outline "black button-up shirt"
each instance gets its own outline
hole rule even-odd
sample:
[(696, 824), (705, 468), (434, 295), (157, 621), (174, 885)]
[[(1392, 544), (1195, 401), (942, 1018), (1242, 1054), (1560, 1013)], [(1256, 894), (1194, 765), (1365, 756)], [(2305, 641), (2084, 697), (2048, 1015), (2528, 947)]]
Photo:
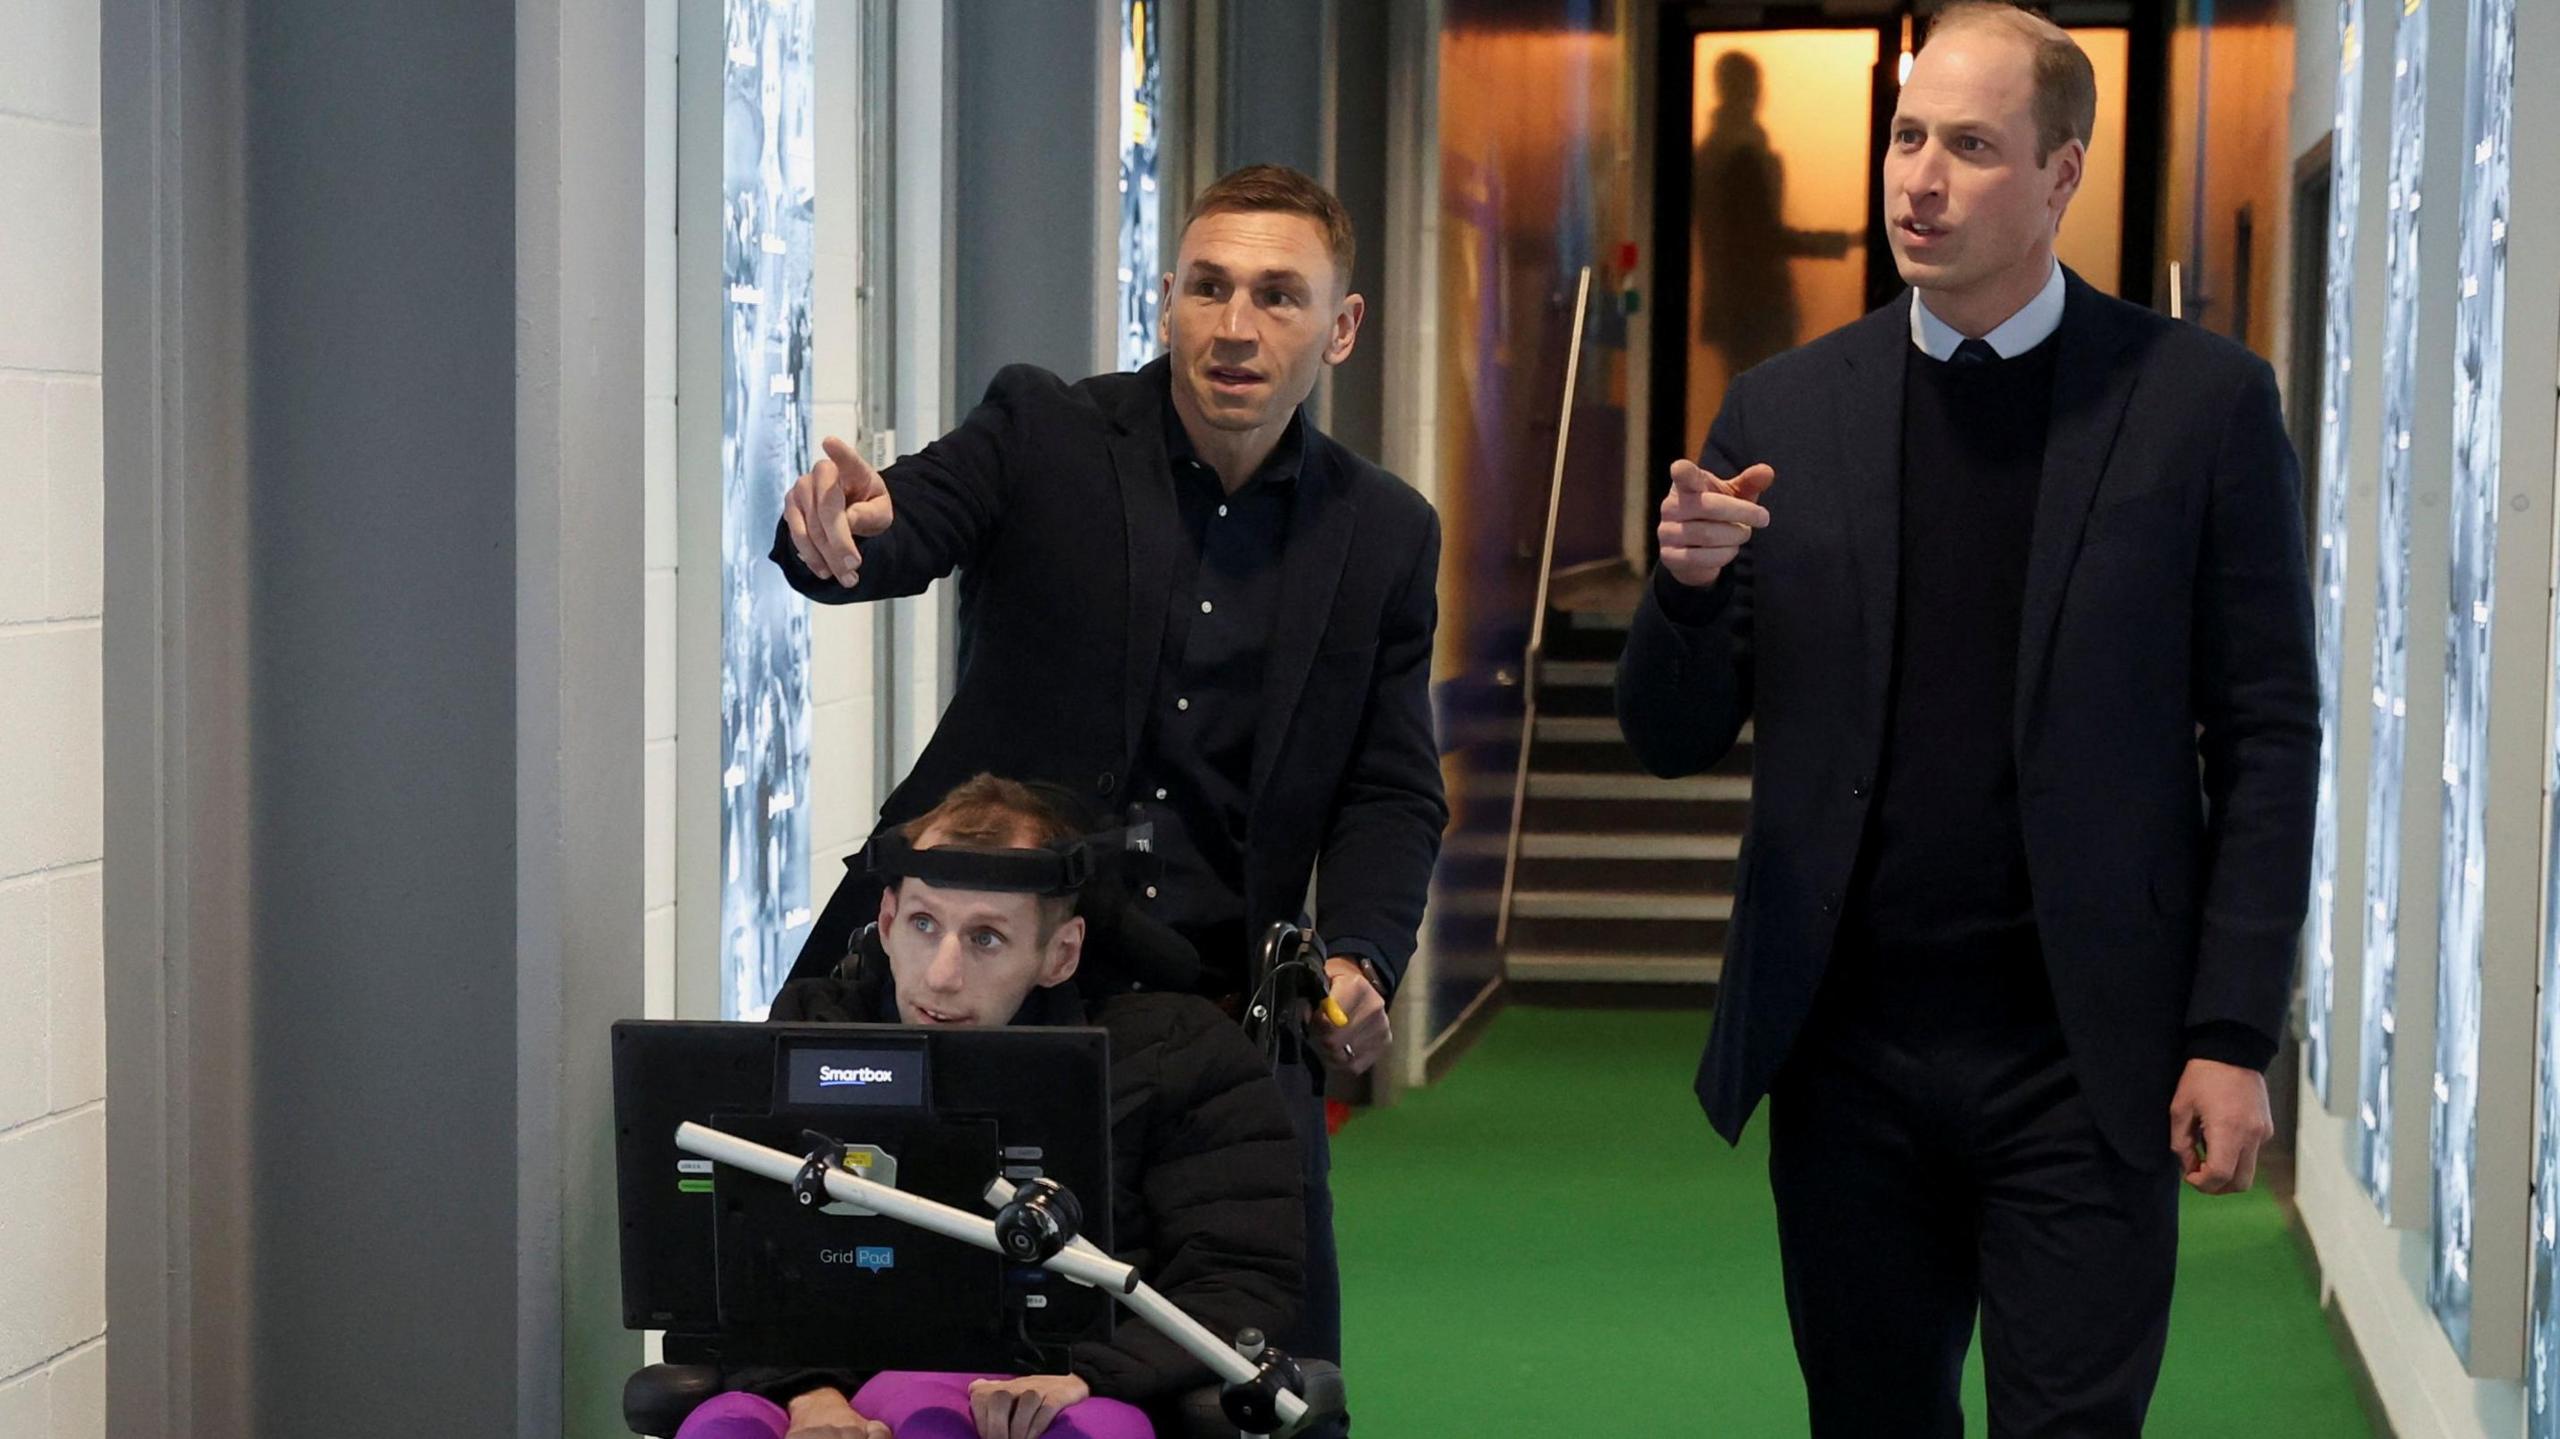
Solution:
[(1210, 993), (1239, 988), (1246, 963), (1243, 882), (1253, 754), (1263, 712), (1264, 664), (1278, 621), (1283, 556), (1306, 449), (1304, 415), (1293, 416), (1276, 447), (1245, 485), (1229, 496), (1216, 470), (1198, 457), (1167, 391), (1163, 413), (1165, 443), (1182, 529), (1161, 653), (1131, 785), (1142, 814), (1155, 822), (1162, 875), (1144, 901), (1150, 911), (1199, 946)]

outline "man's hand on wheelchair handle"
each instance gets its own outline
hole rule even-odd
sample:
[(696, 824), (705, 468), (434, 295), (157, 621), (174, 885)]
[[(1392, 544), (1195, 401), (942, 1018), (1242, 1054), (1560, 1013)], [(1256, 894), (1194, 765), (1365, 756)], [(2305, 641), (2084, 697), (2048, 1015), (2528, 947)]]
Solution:
[(1353, 1074), (1365, 1074), (1383, 1055), (1392, 1037), (1387, 1002), (1355, 959), (1337, 956), (1325, 962), (1329, 996), (1342, 1013), (1344, 1022), (1338, 1023), (1321, 1009), (1307, 1017), (1308, 1035), (1316, 1044), (1327, 1066)]

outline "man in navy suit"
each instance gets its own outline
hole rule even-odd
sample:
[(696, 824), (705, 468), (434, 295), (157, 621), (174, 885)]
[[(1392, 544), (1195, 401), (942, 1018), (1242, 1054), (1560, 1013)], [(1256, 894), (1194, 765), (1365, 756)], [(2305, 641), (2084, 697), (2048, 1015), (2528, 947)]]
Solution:
[(2209, 1194), (2246, 1189), (2271, 1126), (2263, 1071), (2277, 1049), (2306, 898), (2318, 743), (2316, 677), (2298, 483), (2270, 369), (2237, 345), (2101, 295), (2056, 263), (2054, 237), (2081, 178), (2095, 107), (2090, 64), (2060, 29), (2006, 4), (1964, 4), (1941, 14), (1899, 98), (1881, 179), (1891, 245), (1910, 293), (1851, 326), (1746, 373), (1731, 386), (1698, 464), (1678, 463), (1661, 513), (1661, 558), (1618, 673), (1618, 710), (1628, 740), (1656, 774), (1704, 770), (1754, 723), (1754, 800), (1717, 1012), (1697, 1091), (1717, 1129), (1733, 1139), (1765, 1095), (1789, 1312), (1817, 1435), (1960, 1435), (1959, 1373), (1979, 1315), (1995, 1435), (2135, 1435), (2165, 1348), (2180, 1181)]

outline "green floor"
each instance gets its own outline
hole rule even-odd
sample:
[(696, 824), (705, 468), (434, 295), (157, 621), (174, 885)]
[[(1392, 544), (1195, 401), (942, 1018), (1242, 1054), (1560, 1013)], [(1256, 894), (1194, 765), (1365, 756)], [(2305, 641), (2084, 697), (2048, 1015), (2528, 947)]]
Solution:
[[(1445, 1436), (1802, 1435), (1806, 1421), (1784, 1313), (1759, 1126), (1736, 1152), (1714, 1139), (1687, 1090), (1706, 1023), (1703, 1013), (1518, 1009), (1506, 1011), (1445, 1083), (1353, 1121), (1336, 1140), (1335, 1185), (1346, 1288), (1346, 1340), (1360, 1431), (1377, 1439), (1441, 1439)], [(2156, 1435), (2352, 1436), (2370, 1432), (2319, 1309), (2315, 1285), (2268, 1194), (2213, 1200), (2188, 1195), (2172, 1340), (2149, 1431)], [(1966, 1402), (1972, 1434), (1984, 1432), (1977, 1359)]]

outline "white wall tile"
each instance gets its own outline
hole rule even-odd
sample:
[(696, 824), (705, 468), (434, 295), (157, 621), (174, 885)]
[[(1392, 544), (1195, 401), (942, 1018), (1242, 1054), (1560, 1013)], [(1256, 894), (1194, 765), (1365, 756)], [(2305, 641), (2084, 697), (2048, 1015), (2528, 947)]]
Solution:
[(97, 132), (0, 115), (0, 214), (8, 218), (0, 228), (0, 318), (0, 369), (37, 369), (95, 374), (100, 371), (102, 230), (100, 141)]
[(877, 707), (859, 701), (848, 704), (846, 733), (853, 758), (853, 777), (845, 800), (850, 828), (844, 831), (845, 844), (858, 848), (867, 838), (877, 822), (879, 809), (885, 797), (878, 784), (876, 727)]
[[(823, 384), (820, 397), (812, 406), (812, 424), (815, 437), (819, 440), (832, 436), (860, 446), (861, 413), (858, 404), (850, 399), (831, 400), (823, 397)], [(878, 468), (884, 464), (880, 456), (865, 454), (864, 458)], [(823, 368), (824, 356), (822, 352), (818, 360)]]
[(674, 778), (676, 615), (673, 598), (678, 554), (676, 435), (676, 188), (678, 0), (644, 0), (643, 268), (643, 422), (644, 584), (650, 597), (644, 622), (646, 709), (653, 717), (645, 728), (651, 745), (644, 768), (644, 831), (649, 837), (645, 888), (653, 892), (644, 916), (644, 1016), (669, 1019), (675, 1015)]
[[(869, 827), (870, 815), (866, 801), (872, 757), (865, 735), (863, 709), (848, 701), (813, 706), (810, 769), (810, 845), (813, 853), (856, 843)], [(823, 899), (813, 883), (813, 904)]]
[(673, 570), (651, 570), (644, 576), (644, 735), (647, 740), (666, 740), (676, 738), (676, 629), (677, 576)]
[(0, 375), (0, 624), (42, 619), (47, 611), (46, 516), (49, 473), (45, 419), (45, 383), (32, 377)]
[(57, 1113), (105, 1098), (101, 872), (95, 867), (54, 877), (48, 882), (50, 929), (49, 1029), (50, 1035), (50, 1107)]
[(649, 911), (644, 918), (644, 1017), (658, 1019), (677, 1018), (675, 1003), (676, 906), (669, 905)]
[(675, 153), (678, 129), (676, 106), (677, 75), (674, 57), (651, 54), (644, 86), (643, 267), (644, 396), (670, 398), (676, 395), (677, 290), (674, 277), (677, 250)]
[(0, 1305), (0, 1373), (14, 1373), (58, 1355), (105, 1329), (104, 1282), (105, 1147), (103, 1105), (0, 1136), (0, 1274), (8, 1275), (9, 1301)]
[(811, 692), (813, 704), (830, 704), (868, 695), (875, 686), (873, 673), (874, 651), (873, 635), (879, 613), (874, 605), (857, 605), (812, 605), (810, 619), (811, 645)]
[(50, 1369), (52, 1422), (51, 1439), (105, 1439), (106, 1344), (93, 1343)]
[(644, 294), (643, 342), (644, 346), (643, 395), (650, 400), (674, 400), (676, 388), (677, 321), (672, 278), (675, 264), (676, 237), (671, 228), (662, 235), (653, 224), (644, 239)]
[(0, 1434), (37, 1436), (50, 1434), (50, 1413), (51, 1369), (43, 1369), (26, 1374), (9, 1383), (0, 1384)]
[(47, 601), (50, 618), (95, 617), (102, 614), (103, 535), (102, 388), (98, 380), (60, 380), (46, 386), (46, 424), (49, 485), (43, 530), (47, 552)]
[(0, 112), (39, 117), (72, 125), (95, 127), (100, 123), (101, 66), (99, 0), (0, 0)]
[(676, 744), (672, 741), (658, 741), (649, 743), (644, 768), (644, 912), (675, 903), (675, 818)]
[(0, 878), (98, 858), (101, 852), (102, 805), (100, 632), (95, 622), (71, 628), (0, 633), (0, 747), (0, 848)]
[(644, 567), (651, 569), (675, 569), (678, 565), (678, 536), (677, 409), (673, 397), (644, 399)]
[[(814, 41), (821, 71), (830, 80), (817, 86), (811, 113), (818, 201), (813, 243), (819, 263), (814, 277), (819, 294), (838, 285), (839, 270), (846, 285), (859, 282), (850, 259), (859, 248), (864, 180), (861, 158), (862, 93), (860, 56), (864, 5), (857, 0), (820, 0), (816, 7)], [(832, 269), (829, 261), (845, 261)]]
[(827, 253), (823, 239), (831, 232), (823, 221), (833, 208), (820, 198), (820, 252), (815, 256), (812, 289), (816, 347), (813, 355), (815, 399), (819, 403), (858, 403), (861, 396), (859, 366), (861, 332), (860, 267), (852, 256)]
[[(0, 885), (0, 1129), (12, 1128), (49, 1114), (47, 995), (50, 938), (47, 882), (39, 877)], [(5, 1212), (0, 1212), (0, 1228), (9, 1222)]]
[[(836, 847), (820, 849), (813, 844), (811, 872), (812, 908), (821, 910), (848, 875), (847, 860), (862, 849), (859, 842)], [(870, 923), (874, 916), (867, 913), (860, 917), (860, 923)]]
[[(104, 1137), (102, 972), (98, 872), (45, 873), (96, 861), (102, 848), (100, 641), (103, 494), (100, 391), (101, 197), (98, 0), (0, 0), (0, 389), (0, 624), (24, 626), (0, 632), (0, 1130), (0, 1356), (0, 1375), (28, 1371), (104, 1331)], [(0, 1435), (47, 1439), (99, 1439), (104, 1434), (102, 1345), (0, 1387)]]

